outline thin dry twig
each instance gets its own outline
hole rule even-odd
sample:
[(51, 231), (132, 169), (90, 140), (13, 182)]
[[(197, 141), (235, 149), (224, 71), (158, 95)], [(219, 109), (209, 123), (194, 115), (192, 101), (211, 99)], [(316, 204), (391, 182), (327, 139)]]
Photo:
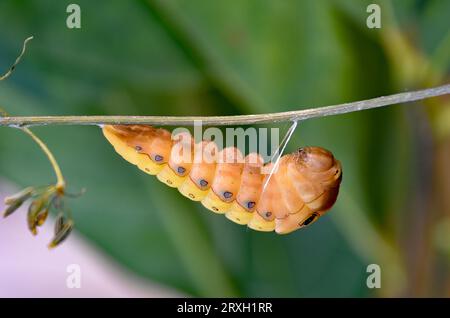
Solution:
[[(65, 181), (60, 168), (54, 156), (47, 146), (40, 138), (24, 125), (19, 127), (34, 140), (41, 148), (48, 158), (55, 172), (57, 178), (56, 189), (59, 191), (63, 192), (65, 187)], [(16, 59), (14, 63), (5, 74), (0, 77), (0, 82), (6, 79), (14, 72), (15, 68), (20, 62), (22, 58), (26, 51), (28, 42), (33, 39), (33, 35), (24, 40), (23, 44), (22, 49), (19, 55)], [(0, 118), (8, 118), (8, 114), (0, 108)]]
[(34, 38), (33, 37), (32, 35), (24, 40), (22, 50), (18, 57), (16, 59), (14, 63), (4, 75), (0, 76), (0, 81), (7, 79), (13, 72), (15, 69), (15, 68), (20, 62), (22, 58), (22, 57), (26, 51), (27, 43)]
[(269, 123), (288, 121), (297, 121), (320, 117), (335, 115), (376, 108), (397, 104), (421, 100), (433, 97), (450, 94), (450, 83), (442, 86), (415, 91), (396, 94), (360, 101), (329, 106), (292, 111), (275, 113), (245, 115), (229, 116), (209, 116), (205, 117), (201, 116), (41, 116), (19, 117), (0, 117), (0, 126), (9, 126), (16, 127), (46, 125), (93, 125), (116, 124), (141, 124), (161, 126), (190, 126), (195, 124), (195, 122), (200, 122), (206, 126), (241, 125)]
[(30, 136), (39, 146), (45, 154), (49, 160), (49, 161), (55, 172), (56, 178), (57, 178), (56, 189), (59, 191), (64, 192), (65, 186), (66, 184), (60, 167), (55, 158), (53, 154), (45, 143), (35, 134), (29, 129), (25, 127), (22, 130)]
[[(284, 112), (273, 113), (229, 116), (115, 116), (26, 116), (22, 117), (0, 116), (0, 126), (6, 126), (22, 128), (30, 126), (47, 125), (93, 125), (116, 124), (142, 124), (162, 126), (173, 126), (180, 125), (189, 126), (201, 121), (202, 125), (216, 126), (231, 125), (242, 125), (306, 120), (312, 118), (342, 114), (420, 100), (432, 97), (446, 95), (450, 93), (450, 83), (442, 86), (415, 91), (402, 93), (360, 101), (336, 105)], [(4, 75), (0, 77), (0, 82), (10, 76), (26, 51), (27, 44), (33, 37), (31, 36), (24, 41), (21, 53), (11, 67)]]

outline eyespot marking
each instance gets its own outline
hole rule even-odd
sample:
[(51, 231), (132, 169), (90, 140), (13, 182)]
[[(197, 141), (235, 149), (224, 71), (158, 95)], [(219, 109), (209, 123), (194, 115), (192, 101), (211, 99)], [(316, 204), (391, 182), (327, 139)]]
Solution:
[(255, 202), (251, 201), (250, 200), (247, 204), (248, 209), (250, 209), (254, 208), (255, 204)]
[(233, 193), (228, 191), (225, 191), (223, 194), (224, 198), (228, 199), (232, 197), (233, 195)]
[(272, 212), (266, 212), (265, 215), (268, 219), (272, 214)]
[(154, 159), (155, 159), (156, 162), (161, 162), (163, 159), (164, 158), (160, 155), (155, 155)]
[(213, 206), (212, 209), (212, 210), (217, 212), (218, 210), (218, 208)]
[(138, 145), (136, 145), (135, 148), (135, 150), (139, 152), (142, 151), (142, 147)]
[(186, 170), (185, 168), (180, 166), (180, 167), (177, 168), (177, 172), (180, 174), (184, 174)]
[(209, 184), (208, 183), (206, 180), (202, 179), (199, 181), (200, 186), (203, 187), (205, 187)]

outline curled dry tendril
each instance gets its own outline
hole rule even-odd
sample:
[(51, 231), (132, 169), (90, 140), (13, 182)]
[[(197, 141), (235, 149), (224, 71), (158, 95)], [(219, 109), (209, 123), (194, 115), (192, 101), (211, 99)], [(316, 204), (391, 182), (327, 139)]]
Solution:
[[(65, 197), (75, 197), (66, 193), (66, 183), (60, 168), (54, 156), (45, 143), (38, 137), (27, 127), (18, 127), (27, 134), (37, 143), (48, 158), (54, 170), (57, 179), (55, 184), (43, 186), (30, 186), (11, 196), (5, 198), (4, 202), (6, 206), (3, 215), (5, 218), (11, 215), (23, 205), (26, 201), (30, 201), (27, 214), (27, 221), (28, 227), (33, 235), (38, 235), (38, 227), (41, 227), (47, 219), (50, 212), (54, 210), (57, 214), (54, 229), (54, 236), (48, 246), (49, 248), (53, 248), (57, 246), (65, 240), (71, 232), (74, 226), (74, 222), (71, 216), (71, 212), (66, 207), (64, 203)], [(0, 76), (0, 81), (7, 79), (13, 72), (26, 51), (27, 43), (34, 38), (30, 37), (24, 41), (21, 53), (14, 63), (4, 75)], [(6, 112), (0, 109), (0, 116), (7, 116)], [(80, 195), (84, 193), (83, 189)]]

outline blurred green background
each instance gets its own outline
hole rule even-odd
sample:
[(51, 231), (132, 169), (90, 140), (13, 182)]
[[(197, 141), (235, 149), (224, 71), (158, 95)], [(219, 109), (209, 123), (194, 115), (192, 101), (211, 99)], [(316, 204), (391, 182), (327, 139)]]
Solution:
[[(5, 71), (15, 59), (25, 37), (35, 35), (26, 56), (11, 78), (0, 84), (0, 106), (13, 115), (200, 115), (245, 114), (291, 110), (346, 102), (441, 84), (448, 81), (450, 56), (450, 1), (433, 0), (365, 1), (348, 0), (294, 1), (233, 0), (228, 1), (186, 0), (99, 1), (1, 0), (0, 5), (0, 65)], [(158, 282), (195, 296), (339, 297), (408, 296), (450, 296), (450, 100), (442, 98), (419, 103), (311, 120), (300, 124), (288, 146), (289, 152), (303, 145), (319, 145), (331, 150), (343, 164), (344, 176), (340, 197), (332, 212), (311, 227), (286, 236), (251, 231), (211, 213), (127, 163), (114, 152), (97, 127), (61, 126), (38, 127), (33, 130), (46, 141), (58, 159), (72, 192), (86, 186), (87, 194), (70, 202), (78, 231), (92, 243), (143, 278)], [(0, 131), (0, 175), (21, 186), (47, 184), (53, 176), (46, 158), (26, 135), (14, 129), (2, 127)], [(382, 288), (374, 291), (366, 287), (366, 265), (378, 263), (382, 270)], [(380, 3), (382, 12), (382, 28), (378, 30), (366, 28), (368, 3)], [(82, 29), (66, 28), (66, 6), (73, 2), (81, 6)]]

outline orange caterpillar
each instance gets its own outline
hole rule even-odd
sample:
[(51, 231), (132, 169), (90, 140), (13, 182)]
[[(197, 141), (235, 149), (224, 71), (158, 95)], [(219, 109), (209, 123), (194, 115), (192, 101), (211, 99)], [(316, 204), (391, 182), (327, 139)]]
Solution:
[[(179, 192), (194, 201), (200, 201), (207, 208), (216, 213), (224, 214), (229, 219), (239, 224), (247, 224), (250, 228), (260, 231), (275, 231), (280, 234), (288, 233), (312, 223), (331, 208), (336, 201), (342, 176), (341, 165), (328, 150), (317, 147), (304, 147), (294, 153), (285, 155), (280, 158), (279, 164), (272, 177), (261, 172), (262, 167), (269, 172), (274, 163), (264, 164), (260, 156), (254, 153), (250, 154), (244, 158), (237, 148), (226, 148), (217, 153), (217, 158), (206, 160), (207, 150), (212, 154), (217, 150), (214, 142), (205, 141), (195, 144), (190, 134), (180, 134), (173, 137), (167, 130), (140, 125), (103, 126), (104, 135), (122, 157), (148, 174), (156, 175), (159, 180), (171, 187), (178, 188)], [(182, 143), (187, 144), (195, 160), (174, 160), (176, 151)]]

